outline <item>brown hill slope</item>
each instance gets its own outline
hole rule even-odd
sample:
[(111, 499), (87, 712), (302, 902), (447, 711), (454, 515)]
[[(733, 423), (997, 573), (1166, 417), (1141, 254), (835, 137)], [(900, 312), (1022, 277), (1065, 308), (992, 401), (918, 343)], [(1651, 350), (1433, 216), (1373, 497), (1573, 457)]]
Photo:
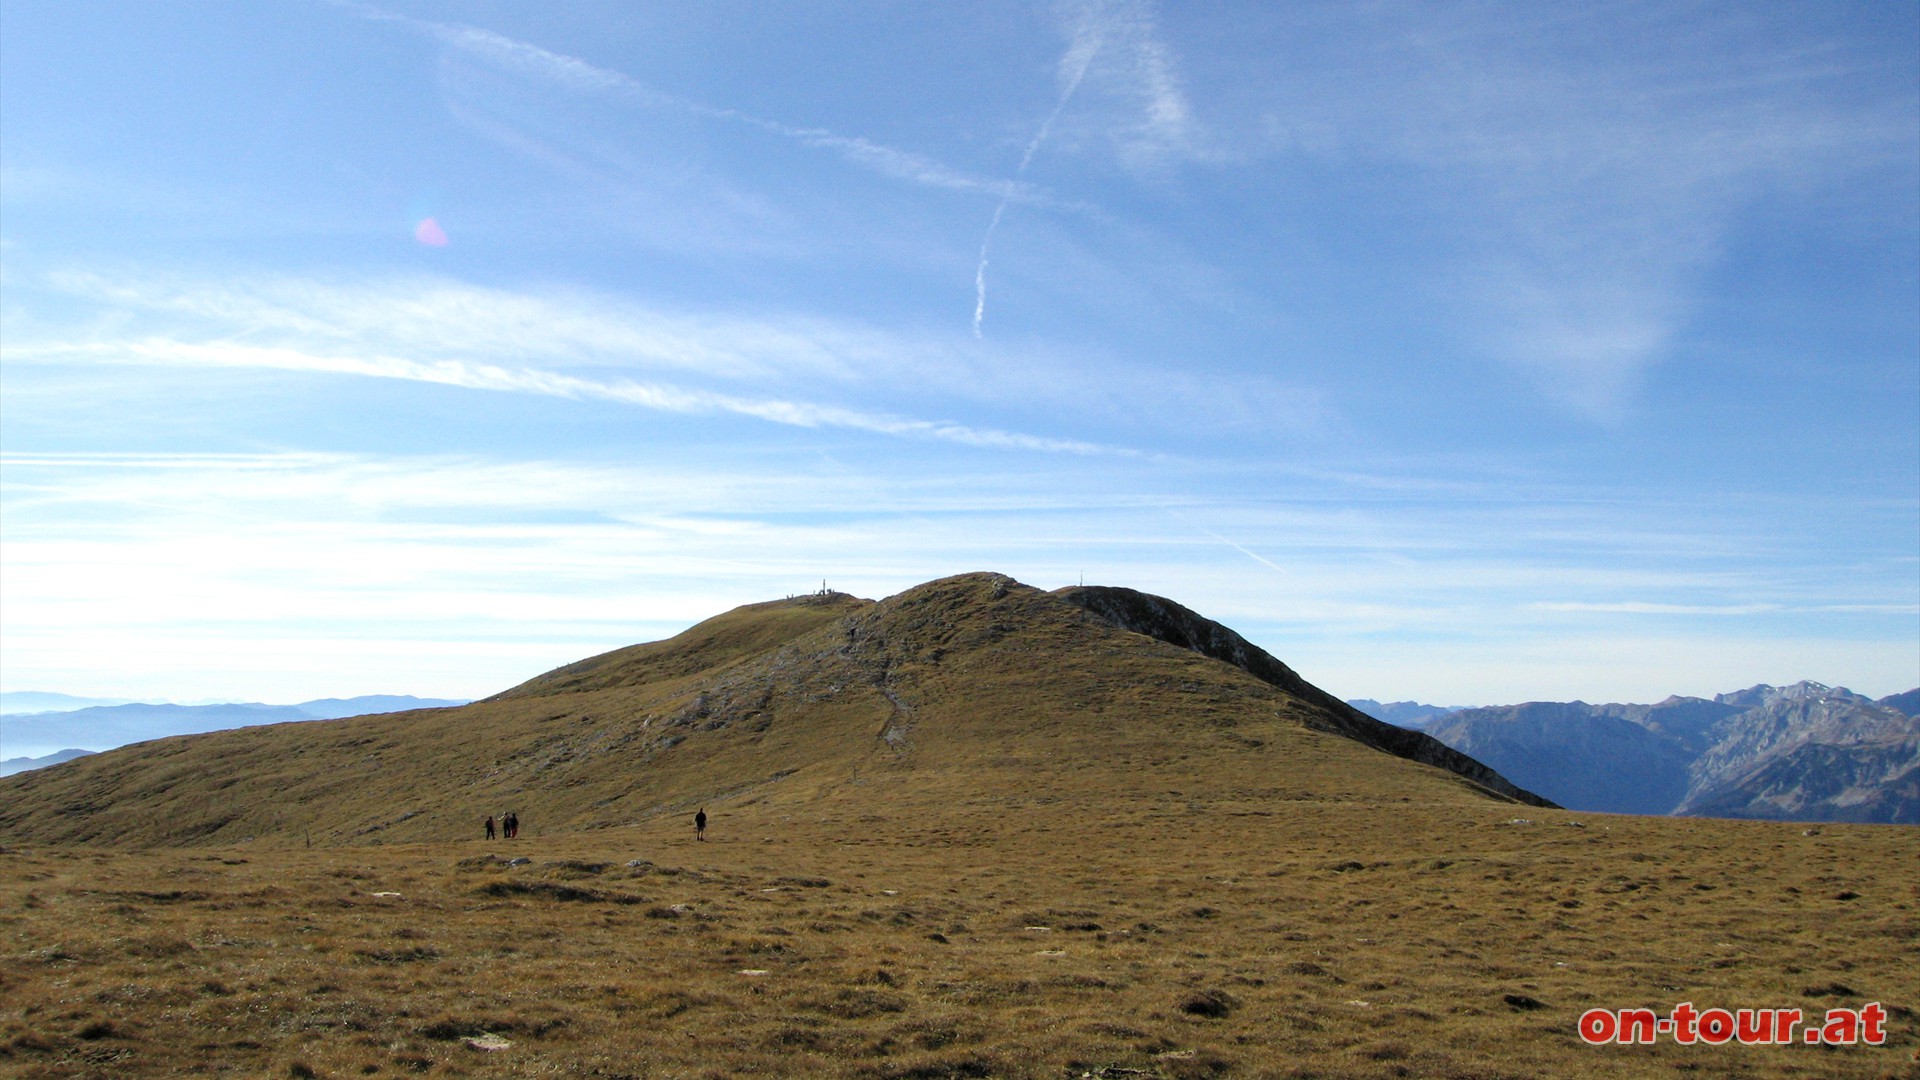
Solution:
[[(146, 743), (0, 782), (0, 834), (16, 842), (115, 844), (361, 843), (442, 840), (474, 835), (483, 816), (514, 810), (528, 829), (550, 833), (607, 828), (713, 805), (766, 821), (882, 811), (897, 828), (938, 830), (957, 809), (1015, 812), (1049, 797), (1199, 790), (1241, 804), (1310, 800), (1446, 803), (1504, 797), (1483, 784), (1511, 788), (1490, 772), (1464, 776), (1398, 759), (1362, 742), (1348, 709), (1301, 681), (1290, 691), (1272, 669), (1299, 678), (1257, 649), (1231, 663), (1133, 629), (1080, 597), (1047, 594), (996, 574), (971, 574), (929, 583), (877, 603), (836, 594), (741, 607), (675, 637), (583, 660), (466, 707), (254, 728)], [(1111, 589), (1108, 606), (1134, 595)]]
[(1153, 637), (1234, 665), (1322, 711), (1315, 725), (1407, 759), (1443, 768), (1515, 799), (1535, 805), (1550, 805), (1535, 795), (1519, 788), (1489, 767), (1426, 734), (1383, 722), (1310, 684), (1283, 663), (1223, 625), (1207, 619), (1170, 600), (1128, 589), (1080, 586), (1057, 590), (1056, 595), (1098, 614), (1114, 625)]

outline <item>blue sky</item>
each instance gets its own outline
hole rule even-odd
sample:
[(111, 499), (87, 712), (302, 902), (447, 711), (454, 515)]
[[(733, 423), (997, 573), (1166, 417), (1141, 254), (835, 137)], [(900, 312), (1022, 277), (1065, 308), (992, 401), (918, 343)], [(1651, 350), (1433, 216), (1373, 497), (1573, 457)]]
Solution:
[(0, 2), (0, 680), (6, 689), (149, 698), (290, 700), (378, 692), (478, 697), (585, 654), (667, 635), (731, 606), (829, 585), (875, 598), (945, 574), (994, 568), (1046, 589), (1083, 580), (1155, 591), (1228, 623), (1340, 696), (1472, 704), (1539, 699), (1637, 700), (1812, 678), (1880, 696), (1920, 684), (1920, 23), (1912, 4), (967, 4), (76, 3)]

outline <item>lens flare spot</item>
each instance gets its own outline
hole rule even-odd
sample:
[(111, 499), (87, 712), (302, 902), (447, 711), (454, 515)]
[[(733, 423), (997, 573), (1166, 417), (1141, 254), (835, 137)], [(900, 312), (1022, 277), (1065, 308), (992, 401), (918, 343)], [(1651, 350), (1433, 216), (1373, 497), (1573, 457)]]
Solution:
[(420, 244), (433, 247), (445, 247), (449, 241), (446, 233), (436, 219), (429, 217), (420, 221), (414, 230), (414, 236)]

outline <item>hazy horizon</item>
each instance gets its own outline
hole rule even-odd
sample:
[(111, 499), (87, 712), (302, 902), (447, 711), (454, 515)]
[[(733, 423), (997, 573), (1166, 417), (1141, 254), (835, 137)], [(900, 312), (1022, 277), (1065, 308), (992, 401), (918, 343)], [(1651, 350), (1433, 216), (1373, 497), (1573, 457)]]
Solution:
[[(380, 692), (352, 693), (341, 692), (294, 700), (282, 695), (278, 698), (239, 699), (202, 697), (190, 699), (136, 699), (67, 694), (57, 691), (25, 689), (0, 692), (0, 696), (52, 696), (87, 702), (62, 709), (37, 709), (32, 711), (46, 713), (122, 705), (170, 705), (187, 707), (238, 705), (298, 706), (323, 701), (369, 698), (412, 697), (427, 701), (463, 700), (455, 696), (426, 694)], [(1342, 698), (1350, 704), (1359, 701), (1369, 701), (1382, 706), (1409, 705), (1446, 710), (1458, 710), (1526, 704), (1521, 701), (1485, 701), (1468, 704), (1431, 702), (1408, 698), (1387, 700), (1358, 695)], [(1671, 695), (1711, 700), (1717, 695), (1734, 693), (1761, 685), (1788, 687), (1804, 681), (1821, 682), (1816, 679), (1799, 679), (1716, 689), (1702, 692), (1672, 691)], [(1898, 690), (1882, 694), (1869, 694), (1843, 684), (1824, 684), (1836, 689), (1847, 690), (1875, 700), (1907, 692)], [(1593, 701), (1588, 704), (1653, 704), (1669, 695), (1663, 694), (1658, 697), (1635, 702), (1619, 701)], [(27, 715), (29, 710), (5, 706), (0, 715)], [(1571, 701), (1576, 699), (1551, 699)]]
[(994, 569), (1046, 590), (1082, 581), (1160, 593), (1233, 628), (1342, 699), (1643, 701), (1809, 678), (1877, 698), (1920, 686), (1920, 27), (1911, 7), (1660, 3), (1563, 11), (1522, 4), (1241, 5), (1185, 10), (1136, 1), (920, 8), (588, 3), (557, 9), (428, 1), (211, 7), (2, 1), (0, 396), (0, 678), (5, 687), (135, 699), (313, 700), (359, 686), (476, 699), (583, 656), (672, 634), (729, 608), (829, 586), (874, 599), (950, 574)]

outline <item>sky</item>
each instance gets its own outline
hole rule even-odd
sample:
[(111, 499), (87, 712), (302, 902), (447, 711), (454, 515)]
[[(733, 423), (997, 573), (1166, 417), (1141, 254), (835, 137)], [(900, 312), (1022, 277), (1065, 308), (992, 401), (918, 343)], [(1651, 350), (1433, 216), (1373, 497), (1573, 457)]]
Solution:
[(1640, 701), (1812, 679), (1879, 697), (1920, 685), (1920, 9), (1908, 3), (1778, 3), (802, 4), (0, 0), (0, 688), (147, 699), (298, 701), (374, 692), (477, 698), (584, 655), (668, 635), (734, 606), (827, 587), (877, 599), (949, 574), (994, 569), (1046, 590), (1085, 581), (1160, 593), (1234, 628), (1337, 696), (1469, 705), (1539, 700)]

